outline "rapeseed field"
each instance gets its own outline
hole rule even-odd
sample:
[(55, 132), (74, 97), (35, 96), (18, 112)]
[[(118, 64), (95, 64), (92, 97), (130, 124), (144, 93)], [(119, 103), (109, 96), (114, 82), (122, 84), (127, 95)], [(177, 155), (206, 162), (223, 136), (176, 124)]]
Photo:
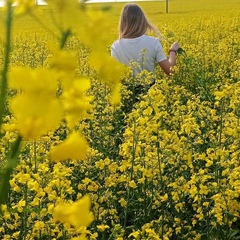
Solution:
[[(179, 41), (184, 52), (178, 54), (174, 76), (167, 76), (158, 68), (155, 76), (145, 72), (134, 78), (127, 67), (123, 66), (110, 57), (110, 45), (118, 36), (118, 19), (124, 3), (79, 4), (74, 0), (48, 0), (48, 6), (35, 6), (34, 1), (18, 1), (18, 6), (11, 6), (14, 1), (8, 0), (0, 12), (0, 65), (1, 69), (0, 94), (0, 239), (63, 239), (135, 240), (214, 239), (229, 240), (240, 239), (240, 48), (240, 0), (169, 0), (169, 14), (166, 13), (165, 2), (138, 2), (149, 18), (159, 29), (163, 36), (161, 40), (166, 54), (172, 42)], [(144, 94), (137, 95), (135, 86), (145, 86), (154, 76), (157, 82)]]

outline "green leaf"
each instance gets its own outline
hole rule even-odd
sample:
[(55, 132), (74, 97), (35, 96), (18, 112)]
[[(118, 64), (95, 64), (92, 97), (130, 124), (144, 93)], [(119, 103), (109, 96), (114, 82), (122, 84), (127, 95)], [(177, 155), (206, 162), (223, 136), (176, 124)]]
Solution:
[(181, 55), (185, 56), (186, 58), (187, 55), (185, 50), (181, 48), (180, 47), (177, 51), (178, 54)]

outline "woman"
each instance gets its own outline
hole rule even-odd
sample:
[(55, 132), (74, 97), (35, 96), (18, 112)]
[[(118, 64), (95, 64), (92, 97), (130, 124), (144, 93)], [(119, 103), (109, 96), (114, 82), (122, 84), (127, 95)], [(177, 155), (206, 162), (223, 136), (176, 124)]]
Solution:
[(155, 64), (157, 62), (164, 72), (169, 75), (172, 71), (172, 67), (176, 65), (176, 59), (177, 51), (180, 47), (178, 43), (176, 42), (173, 43), (169, 51), (169, 58), (164, 54), (162, 46), (158, 38), (151, 37), (146, 35), (147, 31), (152, 30), (158, 35), (159, 35), (158, 29), (149, 22), (141, 8), (137, 4), (131, 3), (127, 3), (124, 7), (121, 14), (119, 25), (119, 39), (114, 42), (111, 47), (111, 55), (120, 62), (124, 64), (132, 67), (135, 76), (141, 72), (142, 70), (146, 70), (150, 72), (154, 72)]

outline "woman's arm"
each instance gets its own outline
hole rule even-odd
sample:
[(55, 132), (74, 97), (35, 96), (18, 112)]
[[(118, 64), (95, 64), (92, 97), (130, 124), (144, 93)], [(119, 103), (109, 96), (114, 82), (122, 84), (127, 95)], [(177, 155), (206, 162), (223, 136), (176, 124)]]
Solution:
[(172, 69), (176, 64), (177, 51), (180, 47), (179, 44), (176, 42), (174, 42), (171, 46), (170, 50), (169, 51), (169, 58), (160, 62), (158, 62), (159, 65), (166, 74), (169, 75), (174, 72), (173, 71)]

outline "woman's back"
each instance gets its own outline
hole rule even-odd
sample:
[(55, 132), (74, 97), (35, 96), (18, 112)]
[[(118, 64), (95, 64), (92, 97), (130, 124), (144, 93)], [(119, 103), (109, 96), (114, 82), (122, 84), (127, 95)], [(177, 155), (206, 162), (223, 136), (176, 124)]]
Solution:
[(134, 38), (122, 38), (116, 41), (112, 44), (111, 51), (111, 55), (120, 62), (124, 64), (132, 67), (135, 75), (139, 74), (143, 70), (147, 70), (150, 72), (154, 72), (155, 64), (156, 62), (160, 62), (167, 59), (163, 51), (162, 46), (157, 38), (145, 35)]

